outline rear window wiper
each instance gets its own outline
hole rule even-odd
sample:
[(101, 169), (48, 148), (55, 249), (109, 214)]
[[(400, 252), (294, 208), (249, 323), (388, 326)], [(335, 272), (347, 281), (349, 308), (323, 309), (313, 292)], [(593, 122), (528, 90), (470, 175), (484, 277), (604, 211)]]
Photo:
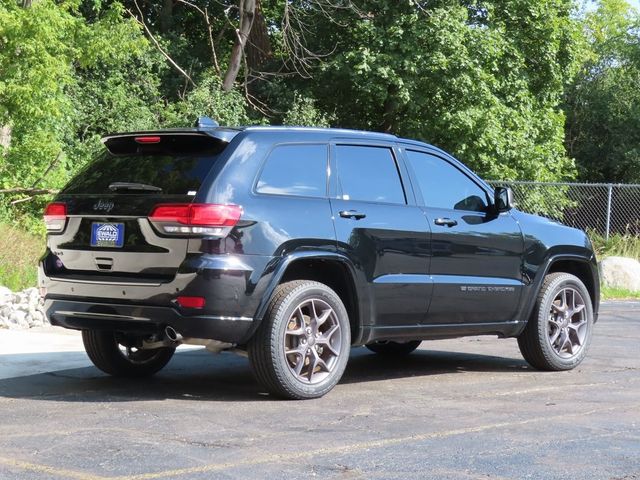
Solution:
[(113, 191), (120, 190), (137, 190), (157, 192), (161, 192), (162, 188), (155, 186), (141, 183), (129, 182), (114, 182), (109, 185), (109, 189)]

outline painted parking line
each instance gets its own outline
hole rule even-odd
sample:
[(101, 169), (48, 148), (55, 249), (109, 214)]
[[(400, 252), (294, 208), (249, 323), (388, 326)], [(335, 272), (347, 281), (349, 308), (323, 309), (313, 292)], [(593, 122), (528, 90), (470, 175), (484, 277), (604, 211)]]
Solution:
[(400, 444), (417, 442), (473, 433), (478, 433), (498, 429), (579, 417), (619, 410), (617, 406), (600, 409), (595, 409), (580, 413), (538, 417), (515, 421), (494, 423), (471, 427), (447, 430), (414, 435), (360, 442), (341, 446), (317, 449), (310, 451), (281, 454), (271, 454), (233, 462), (209, 464), (199, 466), (130, 475), (107, 477), (85, 472), (71, 470), (8, 458), (0, 456), (0, 463), (14, 468), (37, 473), (41, 473), (72, 480), (151, 480), (217, 472), (237, 468), (270, 463), (289, 463), (294, 460), (302, 460), (319, 456), (348, 454), (369, 449), (376, 449)]
[(59, 468), (41, 464), (13, 459), (0, 456), (0, 465), (3, 465), (17, 469), (30, 472), (44, 474), (50, 476), (58, 477), (63, 479), (82, 480), (109, 480), (108, 477), (99, 476), (91, 473), (72, 470), (63, 468)]

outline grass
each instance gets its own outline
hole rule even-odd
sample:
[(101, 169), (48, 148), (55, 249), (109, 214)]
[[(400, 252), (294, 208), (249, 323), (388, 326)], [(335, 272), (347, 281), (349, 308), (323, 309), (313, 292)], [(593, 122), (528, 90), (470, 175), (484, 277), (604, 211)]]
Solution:
[(609, 256), (619, 256), (633, 258), (640, 261), (640, 237), (631, 235), (614, 234), (610, 236), (608, 240), (603, 236), (591, 231), (589, 235), (599, 260)]
[(43, 238), (26, 232), (18, 228), (4, 224), (0, 224), (0, 284), (9, 288), (14, 291), (37, 286), (37, 263), (45, 248), (45, 242)]
[(611, 300), (615, 299), (619, 300), (626, 299), (640, 300), (640, 292), (619, 288), (607, 287), (603, 286), (601, 290), (601, 296), (602, 300)]

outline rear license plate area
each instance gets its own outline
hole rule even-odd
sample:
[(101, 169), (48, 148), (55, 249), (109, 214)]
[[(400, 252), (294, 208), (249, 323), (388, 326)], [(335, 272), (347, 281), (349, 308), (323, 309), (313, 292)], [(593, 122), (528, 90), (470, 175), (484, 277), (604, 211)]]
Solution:
[(124, 223), (103, 223), (93, 222), (91, 228), (91, 236), (90, 245), (94, 247), (122, 248), (124, 244)]

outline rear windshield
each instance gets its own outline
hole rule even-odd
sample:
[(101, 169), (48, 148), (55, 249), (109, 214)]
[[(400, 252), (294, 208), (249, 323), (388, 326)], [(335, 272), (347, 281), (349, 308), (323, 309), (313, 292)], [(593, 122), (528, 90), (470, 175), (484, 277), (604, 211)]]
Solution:
[[(67, 184), (62, 193), (67, 194), (121, 194), (142, 193), (146, 191), (154, 191), (163, 194), (189, 195), (197, 191), (219, 156), (222, 144), (215, 151), (209, 150), (179, 154), (143, 149), (138, 153), (120, 154), (115, 155), (109, 152), (104, 152), (82, 170)], [(118, 188), (116, 184), (141, 184), (142, 188)]]

